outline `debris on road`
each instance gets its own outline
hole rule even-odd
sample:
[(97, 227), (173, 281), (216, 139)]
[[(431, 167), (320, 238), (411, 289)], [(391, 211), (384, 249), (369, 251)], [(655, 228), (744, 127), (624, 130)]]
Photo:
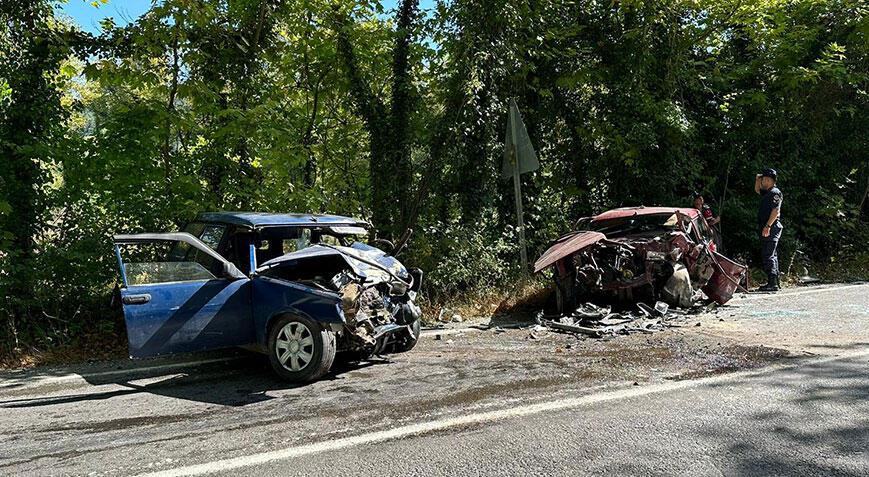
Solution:
[(547, 315), (541, 312), (536, 316), (537, 325), (532, 330), (532, 334), (539, 333), (540, 328), (596, 338), (634, 333), (649, 333), (666, 328), (683, 326), (674, 322), (686, 317), (688, 312), (681, 310), (671, 310), (665, 302), (656, 302), (654, 307), (643, 303), (637, 303), (636, 311), (627, 311), (613, 312), (609, 306), (599, 306), (592, 303), (582, 303), (571, 313), (557, 316)]
[(538, 339), (547, 333), (550, 330), (545, 326), (538, 324), (531, 328), (531, 330), (528, 336), (528, 339)]

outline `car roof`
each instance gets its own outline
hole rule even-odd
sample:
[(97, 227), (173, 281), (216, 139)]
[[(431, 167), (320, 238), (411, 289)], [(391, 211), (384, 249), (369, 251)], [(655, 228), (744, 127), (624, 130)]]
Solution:
[(367, 227), (369, 224), (363, 220), (344, 216), (320, 214), (276, 213), (250, 212), (210, 212), (198, 214), (196, 221), (202, 222), (223, 223), (252, 228), (276, 226), (352, 225)]
[(692, 219), (699, 215), (699, 210), (692, 208), (666, 207), (657, 206), (653, 207), (640, 206), (636, 207), (627, 207), (610, 210), (593, 217), (592, 221), (595, 222), (636, 216), (640, 216), (664, 214), (672, 214), (678, 211)]

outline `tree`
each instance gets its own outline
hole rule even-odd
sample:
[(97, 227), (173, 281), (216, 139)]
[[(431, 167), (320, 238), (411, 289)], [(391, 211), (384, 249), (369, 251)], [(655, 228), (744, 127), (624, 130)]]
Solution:
[(337, 47), (341, 57), (357, 112), (363, 120), (369, 136), (369, 172), (371, 179), (372, 196), (371, 205), (374, 225), (387, 236), (396, 238), (410, 225), (410, 208), (413, 179), (410, 152), (412, 128), (411, 117), (417, 107), (412, 75), (411, 46), (414, 39), (418, 14), (418, 0), (401, 0), (396, 11), (394, 42), (392, 49), (391, 88), (391, 99), (387, 104), (375, 93), (370, 80), (365, 77), (354, 44), (353, 25), (347, 13), (336, 7), (336, 19)]
[(60, 102), (61, 92), (56, 85), (61, 63), (71, 51), (68, 30), (54, 19), (51, 1), (5, 2), (0, 7), (0, 41), (5, 46), (0, 55), (0, 82), (5, 90), (0, 96), (0, 157), (4, 158), (0, 164), (0, 238), (3, 247), (0, 255), (5, 273), (0, 274), (0, 286), (5, 302), (1, 308), (8, 314), (11, 331), (15, 335), (17, 328), (14, 320), (22, 320), (30, 314), (33, 279), (34, 258), (44, 221), (46, 171), (55, 159), (53, 147), (64, 132), (62, 127), (66, 112)]

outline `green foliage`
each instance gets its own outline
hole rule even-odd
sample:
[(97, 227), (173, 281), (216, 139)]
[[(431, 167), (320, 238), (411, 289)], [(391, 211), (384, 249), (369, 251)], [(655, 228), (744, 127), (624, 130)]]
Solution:
[(541, 161), (540, 171), (523, 177), (530, 257), (534, 257), (581, 216), (628, 205), (690, 205), (691, 190), (701, 190), (720, 214), (729, 255), (756, 261), (754, 174), (763, 167), (776, 167), (785, 196), (783, 262), (797, 255), (827, 263), (841, 255), (858, 256), (866, 236), (869, 204), (869, 8), (860, 0), (795, 0), (517, 1), (443, 0), (421, 13), (416, 0), (401, 0), (392, 12), (372, 1), (163, 0), (129, 26), (105, 19), (101, 36), (93, 38), (56, 20), (51, 2), (2, 2), (0, 29), (0, 284), (3, 288), (4, 335), (27, 342), (68, 339), (95, 326), (121, 327), (106, 305), (117, 275), (109, 238), (115, 233), (175, 229), (203, 210), (324, 211), (371, 219), (381, 236), (395, 237), (408, 227), (416, 230), (404, 260), (427, 271), (426, 292), (432, 300), (503, 284), (518, 275), (512, 185), (499, 179), (507, 101), (516, 98)]
[(512, 230), (506, 230), (502, 233), (495, 232), (484, 224), (438, 223), (426, 230), (416, 242), (409, 259), (413, 263), (417, 264), (427, 272), (425, 282), (431, 298), (435, 300), (452, 297), (462, 292), (487, 289), (502, 286), (517, 275), (516, 270), (511, 263), (511, 257), (517, 253), (516, 237)]

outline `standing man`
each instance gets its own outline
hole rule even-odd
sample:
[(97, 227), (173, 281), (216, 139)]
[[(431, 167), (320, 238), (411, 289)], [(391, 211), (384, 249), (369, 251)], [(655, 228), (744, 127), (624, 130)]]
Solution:
[(777, 173), (775, 169), (766, 169), (761, 173), (756, 175), (755, 190), (761, 197), (758, 213), (758, 226), (760, 230), (761, 247), (764, 270), (769, 278), (767, 284), (759, 288), (760, 291), (775, 292), (779, 290), (779, 268), (777, 248), (783, 227), (780, 218), (780, 214), (782, 199), (782, 192), (776, 187)]
[(716, 247), (716, 251), (723, 254), (724, 250), (720, 232), (717, 225), (720, 223), (720, 217), (716, 217), (711, 207), (706, 203), (702, 194), (696, 191), (693, 194), (693, 205), (695, 209), (699, 210), (710, 227), (712, 235), (713, 241)]
[(720, 222), (720, 217), (716, 217), (711, 207), (707, 204), (705, 202), (704, 196), (700, 193), (695, 191), (693, 194), (693, 201), (694, 208), (700, 211), (710, 226), (714, 226)]

